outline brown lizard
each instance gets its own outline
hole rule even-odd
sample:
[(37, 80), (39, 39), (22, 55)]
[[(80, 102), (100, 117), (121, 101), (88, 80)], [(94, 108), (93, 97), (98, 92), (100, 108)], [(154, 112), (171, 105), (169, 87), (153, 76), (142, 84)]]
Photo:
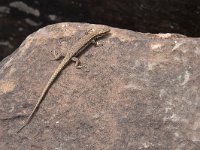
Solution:
[[(111, 30), (108, 28), (103, 28), (99, 29), (92, 29), (88, 31), (86, 35), (81, 38), (77, 43), (72, 46), (66, 54), (64, 58), (57, 68), (56, 69), (51, 77), (44, 88), (40, 97), (39, 98), (37, 103), (34, 108), (32, 112), (29, 116), (27, 120), (23, 126), (17, 131), (17, 133), (19, 132), (30, 122), (42, 101), (50, 88), (54, 81), (65, 66), (69, 64), (70, 61), (76, 61), (76, 66), (77, 66), (79, 61), (78, 60), (76, 57), (87, 47), (91, 44), (95, 42), (95, 40), (107, 34)], [(77, 59), (74, 59), (75, 58)]]

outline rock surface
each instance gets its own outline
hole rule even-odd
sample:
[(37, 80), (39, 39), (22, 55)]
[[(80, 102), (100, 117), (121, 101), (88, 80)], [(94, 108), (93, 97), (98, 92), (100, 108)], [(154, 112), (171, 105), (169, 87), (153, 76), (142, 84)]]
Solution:
[(45, 27), (30, 35), (12, 55), (6, 58), (1, 62), (0, 79), (0, 149), (19, 150), (25, 149), (28, 150), (48, 149), (63, 150), (91, 149), (119, 150), (124, 149), (173, 150), (177, 149), (184, 150), (195, 150), (200, 149), (200, 46), (200, 38), (189, 38), (175, 34), (144, 34), (126, 30), (111, 28), (111, 34), (107, 37), (99, 40), (103, 45), (99, 47), (90, 46), (80, 57), (81, 62), (87, 67), (82, 69), (76, 69), (72, 63), (64, 69), (49, 91), (38, 111), (28, 126), (18, 134), (14, 132), (21, 127), (35, 105), (42, 91), (44, 86), (59, 63), (61, 61), (51, 61), (52, 57), (51, 51), (64, 52), (82, 36), (87, 29), (101, 27), (90, 24), (61, 23)]

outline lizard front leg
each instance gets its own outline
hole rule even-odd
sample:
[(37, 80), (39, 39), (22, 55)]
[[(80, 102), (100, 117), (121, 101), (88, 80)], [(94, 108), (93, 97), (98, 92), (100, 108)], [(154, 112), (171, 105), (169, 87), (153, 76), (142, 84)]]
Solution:
[(94, 40), (92, 40), (92, 44), (96, 47), (104, 46), (103, 45), (103, 44), (98, 42)]

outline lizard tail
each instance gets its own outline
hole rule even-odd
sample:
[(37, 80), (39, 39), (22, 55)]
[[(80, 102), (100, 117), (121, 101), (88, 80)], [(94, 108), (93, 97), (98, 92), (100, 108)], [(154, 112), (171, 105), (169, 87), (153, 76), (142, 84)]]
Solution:
[(47, 91), (44, 91), (40, 97), (37, 104), (35, 106), (32, 112), (29, 116), (24, 125), (18, 130), (17, 129), (17, 133), (18, 133), (30, 122), (33, 117), (33, 116), (37, 110), (45, 95)]
[(59, 68), (55, 71), (46, 85), (39, 99), (32, 112), (29, 116), (26, 122), (25, 123), (17, 132), (18, 133), (30, 122), (33, 117), (33, 116), (36, 112), (39, 106), (47, 93), (49, 89), (53, 83), (53, 82), (56, 78), (63, 68), (70, 60), (67, 56), (65, 59), (64, 57), (64, 59), (58, 67)]
[(38, 101), (34, 108), (29, 116), (27, 120), (22, 127), (18, 130), (17, 131), (16, 133), (19, 133), (25, 126), (26, 128), (26, 126), (31, 120), (39, 107), (41, 103), (48, 91), (52, 83), (55, 78), (53, 77), (56, 75), (52, 76), (51, 78), (45, 87), (39, 99), (38, 100)]

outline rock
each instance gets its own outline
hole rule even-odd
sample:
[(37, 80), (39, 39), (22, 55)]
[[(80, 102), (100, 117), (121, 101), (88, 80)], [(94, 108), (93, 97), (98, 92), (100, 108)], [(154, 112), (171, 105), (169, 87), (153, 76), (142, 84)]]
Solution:
[(85, 31), (91, 28), (102, 27), (96, 25), (72, 23), (61, 23), (45, 27), (30, 35), (13, 54), (3, 60), (0, 65), (1, 69), (0, 74), (0, 149), (18, 150), (25, 149), (113, 149), (145, 149), (154, 150), (179, 149), (196, 150), (200, 148), (200, 75), (200, 38), (190, 38), (176, 34), (146, 34), (125, 30), (115, 28), (111, 28), (111, 34), (107, 37), (97, 40), (104, 45), (99, 47), (91, 46), (79, 57), (81, 61), (86, 67), (82, 69), (76, 69), (72, 63), (64, 69), (49, 91), (32, 120), (19, 134), (15, 133), (23, 124), (33, 109), (46, 83), (60, 62), (61, 61), (51, 61), (52, 57), (51, 51), (55, 51), (59, 53), (64, 53), (80, 38), (84, 35)]

